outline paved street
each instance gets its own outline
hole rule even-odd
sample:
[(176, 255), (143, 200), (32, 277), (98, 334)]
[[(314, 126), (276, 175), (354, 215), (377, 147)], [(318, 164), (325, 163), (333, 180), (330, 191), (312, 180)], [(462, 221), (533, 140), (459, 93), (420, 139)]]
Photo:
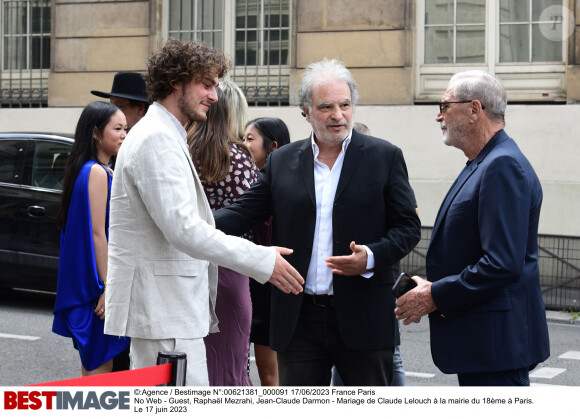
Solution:
[[(24, 385), (76, 377), (80, 375), (80, 364), (77, 353), (69, 339), (55, 335), (51, 331), (54, 296), (50, 295), (2, 290), (0, 296), (0, 360), (0, 386)], [(558, 313), (550, 313), (549, 318), (556, 320), (548, 322), (551, 342), (551, 357), (532, 372), (532, 385), (580, 386), (580, 324), (566, 323), (567, 318), (557, 319)], [(429, 349), (428, 322), (424, 318), (421, 323), (403, 327), (402, 332), (402, 355), (407, 377), (407, 386), (457, 386), (456, 377), (443, 374), (433, 365)], [(259, 384), (254, 361), (251, 365), (251, 379), (254, 384)]]
[[(574, 324), (567, 322), (569, 316), (559, 316), (549, 311), (548, 315), (551, 352), (551, 357), (531, 372), (531, 385), (551, 385), (580, 386), (580, 323)], [(447, 375), (440, 372), (432, 361), (429, 346), (429, 335), (428, 320), (424, 318), (420, 323), (402, 327), (402, 354), (403, 362), (406, 372), (407, 386), (457, 386), (457, 380), (455, 375)]]

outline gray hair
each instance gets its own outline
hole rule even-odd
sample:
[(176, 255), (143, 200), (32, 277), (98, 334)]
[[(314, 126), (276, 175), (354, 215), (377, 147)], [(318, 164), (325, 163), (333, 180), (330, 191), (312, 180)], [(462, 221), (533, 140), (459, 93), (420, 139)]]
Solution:
[(249, 108), (244, 94), (237, 84), (230, 81), (222, 81), (218, 83), (221, 90), (222, 90), (227, 100), (230, 118), (229, 119), (229, 128), (230, 132), (235, 138), (239, 140), (243, 139), (246, 124), (249, 120)]
[(505, 89), (500, 80), (486, 72), (481, 70), (472, 70), (463, 72), (457, 73), (450, 79), (449, 86), (452, 87), (453, 95), (458, 101), (465, 100), (479, 100), (485, 108), (484, 112), (488, 114), (492, 120), (505, 122), (505, 112), (507, 104), (507, 97)]
[(304, 71), (299, 91), (299, 105), (302, 110), (306, 106), (311, 112), (312, 108), (312, 87), (316, 84), (323, 84), (330, 80), (337, 79), (344, 81), (349, 87), (351, 95), (351, 102), (353, 106), (357, 103), (359, 96), (356, 87), (356, 82), (349, 71), (342, 62), (335, 59), (330, 59), (325, 58), (321, 61), (309, 64)]

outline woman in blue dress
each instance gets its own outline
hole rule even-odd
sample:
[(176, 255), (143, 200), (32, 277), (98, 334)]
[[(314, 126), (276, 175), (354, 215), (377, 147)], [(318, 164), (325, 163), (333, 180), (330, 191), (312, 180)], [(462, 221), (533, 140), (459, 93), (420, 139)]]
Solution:
[(82, 376), (112, 372), (112, 359), (128, 346), (129, 339), (104, 335), (105, 301), (104, 295), (107, 272), (109, 209), (112, 171), (106, 166), (112, 156), (116, 155), (126, 135), (127, 125), (123, 112), (110, 103), (96, 101), (87, 105), (81, 114), (75, 132), (75, 140), (68, 159), (64, 180), (61, 204), (57, 219), (61, 234), (58, 283), (54, 313), (53, 332), (63, 336), (72, 338), (74, 346), (80, 353)]

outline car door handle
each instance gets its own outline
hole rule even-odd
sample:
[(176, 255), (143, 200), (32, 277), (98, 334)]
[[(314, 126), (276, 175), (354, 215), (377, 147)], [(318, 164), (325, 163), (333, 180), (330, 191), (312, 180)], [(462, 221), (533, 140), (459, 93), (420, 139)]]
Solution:
[(28, 215), (34, 218), (35, 217), (42, 217), (46, 215), (46, 211), (44, 207), (36, 206), (29, 206), (28, 209)]

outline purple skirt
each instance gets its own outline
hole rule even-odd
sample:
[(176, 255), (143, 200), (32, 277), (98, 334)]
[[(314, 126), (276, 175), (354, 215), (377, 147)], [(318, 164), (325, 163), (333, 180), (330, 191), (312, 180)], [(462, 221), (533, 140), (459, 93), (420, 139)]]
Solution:
[(249, 386), (248, 363), (252, 309), (249, 287), (249, 278), (227, 268), (219, 267), (216, 306), (216, 312), (219, 322), (219, 333), (213, 333), (204, 338), (206, 347), (209, 382), (211, 386)]

